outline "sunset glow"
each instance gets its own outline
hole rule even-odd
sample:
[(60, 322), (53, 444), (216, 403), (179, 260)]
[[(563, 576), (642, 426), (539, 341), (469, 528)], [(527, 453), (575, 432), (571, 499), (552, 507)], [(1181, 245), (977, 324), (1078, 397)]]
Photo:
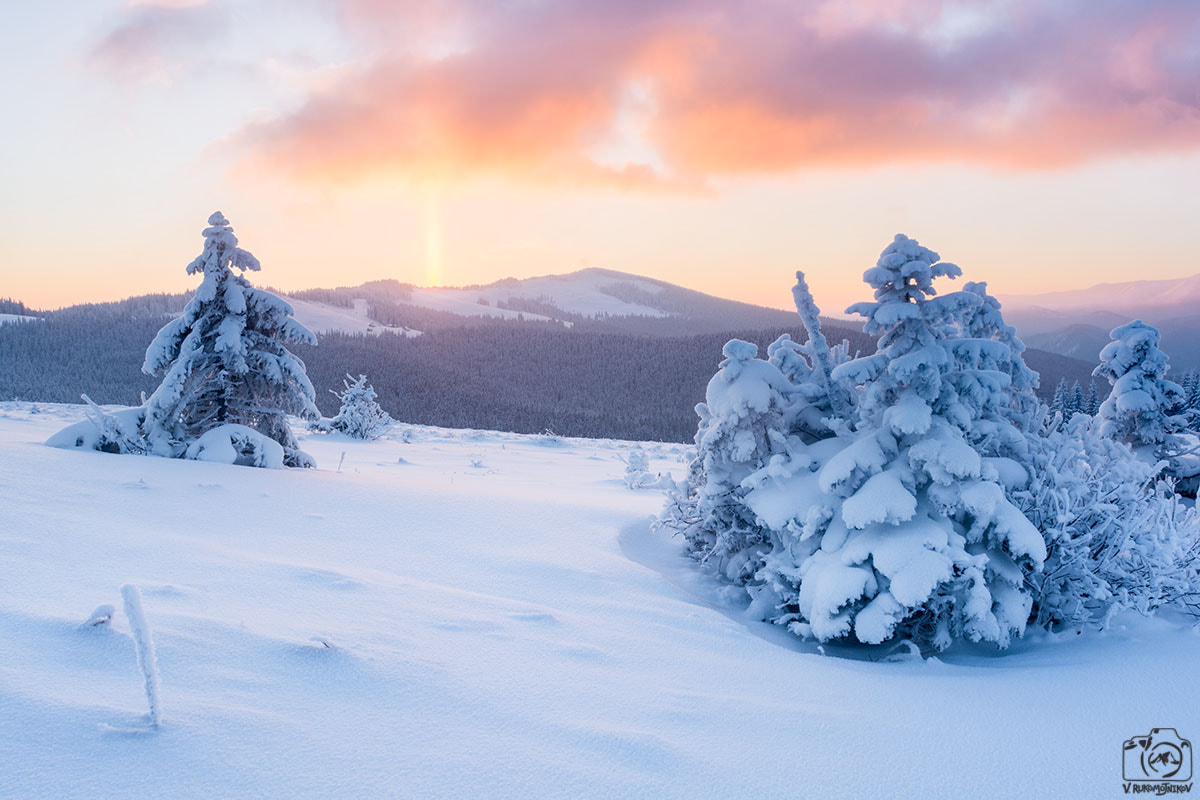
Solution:
[(860, 275), (897, 230), (916, 236), (1001, 293), (1047, 291), (1126, 277), (1133, 262), (1141, 279), (1197, 273), (1200, 151), (1200, 6), (1171, 2), (789, 2), (770, 0), (734, 5), (712, 1), (495, 3), (332, 0), (300, 4), (261, 0), (26, 3), (10, 12), (0, 92), (22, 123), (8, 126), (0, 239), (0, 292), (42, 308), (192, 286), (182, 268), (198, 250), (203, 220), (219, 207), (264, 264), (262, 282), (285, 290), (391, 278), (418, 284), (463, 285), (604, 266), (764, 305), (787, 306), (791, 272), (801, 267), (830, 311), (864, 295)]

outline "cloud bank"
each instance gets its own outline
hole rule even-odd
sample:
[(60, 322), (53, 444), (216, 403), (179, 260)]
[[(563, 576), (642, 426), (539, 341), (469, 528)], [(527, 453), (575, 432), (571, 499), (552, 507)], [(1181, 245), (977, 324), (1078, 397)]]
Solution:
[(1200, 142), (1200, 5), (1186, 0), (1102, 0), (962, 2), (727, 0), (440, 0), (426, 3), (342, 0), (333, 6), (343, 34), (360, 44), (364, 56), (290, 111), (246, 126), (235, 144), (253, 164), (307, 180), (339, 183), (382, 173), (435, 178), (491, 174), (546, 182), (605, 183), (632, 188), (693, 187), (715, 179), (818, 168), (921, 162), (959, 162), (1000, 169), (1058, 169), (1113, 156), (1193, 150)]

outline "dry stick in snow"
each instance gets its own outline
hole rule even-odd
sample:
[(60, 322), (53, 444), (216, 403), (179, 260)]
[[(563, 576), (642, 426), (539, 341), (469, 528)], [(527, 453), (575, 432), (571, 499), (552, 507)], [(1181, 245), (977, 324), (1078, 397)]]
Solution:
[(146, 695), (149, 708), (149, 716), (152, 727), (159, 728), (161, 711), (159, 696), (159, 685), (155, 653), (150, 629), (143, 610), (140, 591), (135, 585), (127, 584), (122, 586), (120, 591), (124, 601), (124, 610), (133, 635), (139, 668), (144, 678)]

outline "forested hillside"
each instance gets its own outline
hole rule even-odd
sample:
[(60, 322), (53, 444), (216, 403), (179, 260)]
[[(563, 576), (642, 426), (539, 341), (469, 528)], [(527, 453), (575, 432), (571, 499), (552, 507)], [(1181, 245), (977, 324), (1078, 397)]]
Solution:
[[(721, 346), (733, 336), (757, 343), (764, 354), (766, 345), (784, 331), (800, 342), (807, 338), (796, 315), (775, 311), (745, 318), (713, 305), (711, 317), (574, 319), (570, 329), (559, 323), (464, 317), (442, 311), (395, 304), (405, 287), (387, 282), (356, 288), (358, 298), (367, 290), (373, 319), (425, 331), (415, 338), (323, 333), (318, 347), (296, 346), (316, 387), (319, 406), (327, 416), (338, 409), (331, 389), (340, 388), (346, 373), (368, 375), (385, 410), (402, 422), (535, 433), (548, 429), (567, 435), (689, 442), (695, 430), (694, 405), (703, 399), (705, 387), (721, 357)], [(0, 326), (0, 399), (78, 403), (82, 392), (101, 403), (138, 405), (141, 392), (151, 393), (158, 381), (140, 373), (145, 351), (158, 329), (183, 307), (188, 295), (148, 295), (115, 303), (82, 305), (42, 314), (43, 323)], [(1090, 364), (1035, 351), (1026, 354), (1030, 366), (1042, 373), (1042, 391), (1048, 397), (1061, 377), (1086, 382)], [(850, 340), (852, 351), (872, 352), (875, 343), (851, 323), (825, 322), (830, 341)], [(296, 296), (337, 305), (350, 305), (350, 290), (313, 290)], [(699, 294), (692, 309), (699, 312), (706, 302), (724, 302)], [(736, 326), (737, 321), (753, 322), (756, 329)]]

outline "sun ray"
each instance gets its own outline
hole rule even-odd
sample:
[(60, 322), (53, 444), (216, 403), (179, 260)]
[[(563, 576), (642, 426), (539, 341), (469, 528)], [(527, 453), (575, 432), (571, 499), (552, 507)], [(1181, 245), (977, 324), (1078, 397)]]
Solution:
[(425, 283), (428, 287), (441, 285), (443, 279), (441, 227), (439, 201), (437, 187), (429, 184), (425, 189)]

